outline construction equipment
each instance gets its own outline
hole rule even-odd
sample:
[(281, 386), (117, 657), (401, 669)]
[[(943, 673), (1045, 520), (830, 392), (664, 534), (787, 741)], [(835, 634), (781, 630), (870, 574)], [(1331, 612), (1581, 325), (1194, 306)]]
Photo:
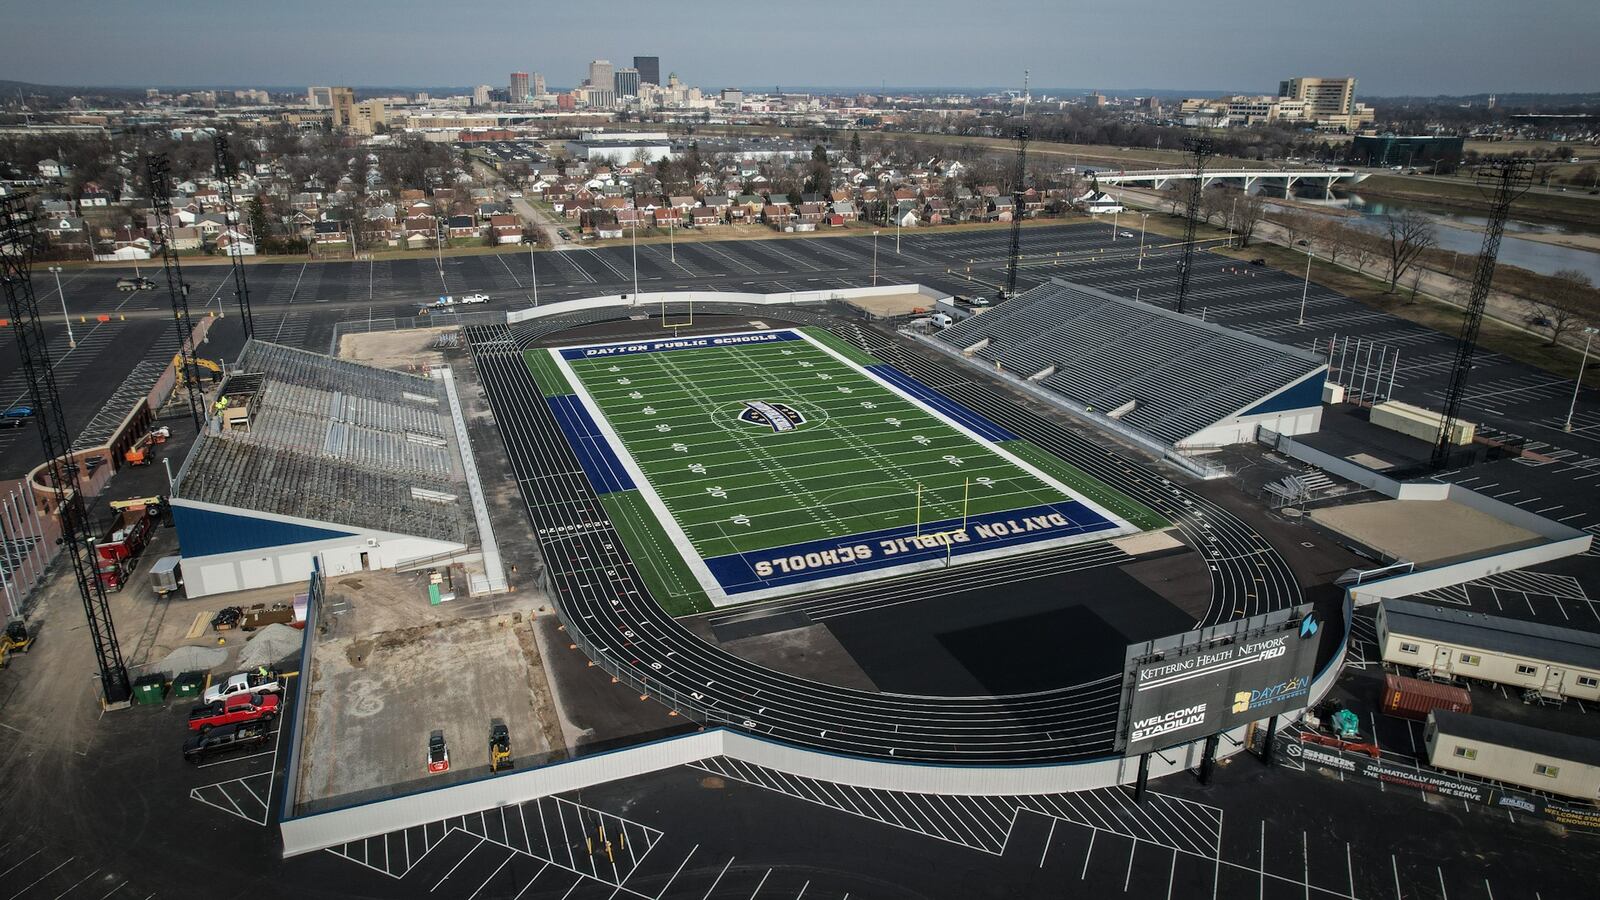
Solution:
[(514, 763), (512, 759), (508, 728), (501, 720), (492, 720), (489, 736), (489, 752), (491, 773), (514, 768)]
[(165, 443), (170, 436), (170, 429), (165, 426), (161, 426), (146, 433), (124, 452), (124, 462), (131, 466), (140, 466), (149, 465), (153, 461), (148, 450), (153, 446)]
[(120, 500), (110, 501), (108, 505), (113, 510), (120, 512), (127, 510), (137, 510), (141, 511), (157, 509), (166, 502), (166, 497), (159, 495), (146, 497), (128, 498)]
[[(220, 381), (224, 373), (223, 367), (217, 362), (195, 356), (191, 361), (197, 370), (203, 369), (212, 373), (209, 380), (213, 382)], [(176, 377), (175, 386), (180, 387), (186, 383), (185, 376), (186, 371), (181, 354), (175, 354), (172, 362)]]
[(428, 774), (435, 774), (447, 771), (450, 766), (449, 755), (443, 730), (434, 730), (430, 735), (428, 741), (426, 766)]
[(148, 544), (155, 529), (156, 519), (149, 509), (140, 508), (121, 510), (103, 537), (91, 543), (96, 576), (105, 590), (119, 590), (124, 587), (140, 555)]
[(13, 620), (7, 624), (4, 634), (0, 636), (0, 666), (8, 665), (11, 653), (27, 653), (36, 638), (28, 632), (25, 623), (19, 620)]

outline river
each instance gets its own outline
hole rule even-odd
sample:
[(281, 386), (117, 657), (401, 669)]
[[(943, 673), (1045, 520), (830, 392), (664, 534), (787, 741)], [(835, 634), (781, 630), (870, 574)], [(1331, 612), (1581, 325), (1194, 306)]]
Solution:
[[(1522, 219), (1510, 219), (1498, 256), (1499, 262), (1547, 275), (1563, 269), (1575, 269), (1585, 273), (1600, 285), (1600, 252), (1519, 238), (1517, 234), (1600, 234), (1600, 227), (1544, 223)], [(1378, 228), (1377, 219), (1383, 215), (1414, 211), (1428, 216), (1437, 226), (1438, 244), (1441, 249), (1460, 253), (1464, 257), (1475, 256), (1481, 248), (1483, 237), (1481, 229), (1487, 224), (1486, 216), (1418, 203), (1363, 199), (1357, 191), (1342, 194), (1337, 191), (1335, 201), (1317, 203), (1349, 209), (1361, 214), (1364, 224)], [(1464, 263), (1464, 271), (1470, 271), (1470, 263)]]

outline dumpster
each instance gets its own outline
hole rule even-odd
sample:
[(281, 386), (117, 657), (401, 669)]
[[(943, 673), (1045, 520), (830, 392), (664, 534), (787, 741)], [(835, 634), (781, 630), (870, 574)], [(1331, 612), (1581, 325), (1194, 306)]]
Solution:
[(141, 705), (159, 705), (164, 702), (167, 686), (164, 678), (157, 674), (153, 674), (140, 677), (133, 683), (133, 703)]
[(192, 671), (181, 673), (174, 681), (172, 687), (172, 694), (174, 698), (198, 698), (201, 694), (205, 685), (206, 676), (205, 672)]

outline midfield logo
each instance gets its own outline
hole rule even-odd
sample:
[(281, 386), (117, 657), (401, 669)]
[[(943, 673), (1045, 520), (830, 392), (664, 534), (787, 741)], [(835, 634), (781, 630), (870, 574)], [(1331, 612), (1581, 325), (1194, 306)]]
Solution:
[(776, 433), (780, 433), (793, 430), (806, 421), (804, 415), (784, 402), (746, 401), (744, 408), (738, 415), (739, 422), (769, 428)]

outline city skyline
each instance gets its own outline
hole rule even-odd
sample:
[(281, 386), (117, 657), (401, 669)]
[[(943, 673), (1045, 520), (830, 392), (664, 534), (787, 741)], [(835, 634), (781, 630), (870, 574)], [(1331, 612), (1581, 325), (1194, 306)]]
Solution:
[[(44, 84), (118, 86), (226, 84), (468, 85), (502, 80), (506, 71), (541, 71), (552, 85), (578, 85), (591, 59), (612, 59), (620, 67), (640, 54), (660, 57), (662, 78), (676, 71), (685, 82), (706, 87), (769, 85), (971, 89), (1020, 84), (1022, 68), (1031, 68), (1035, 86), (1079, 85), (1107, 90), (1269, 91), (1286, 72), (1358, 77), (1365, 96), (1585, 91), (1600, 85), (1600, 64), (1585, 44), (1600, 22), (1600, 8), (1582, 0), (1550, 0), (1541, 16), (1506, 16), (1487, 0), (1461, 0), (1448, 18), (1368, 0), (1341, 5), (1331, 31), (1339, 40), (1307, 40), (1307, 20), (1263, 0), (1236, 0), (1201, 14), (1175, 0), (1136, 0), (1113, 9), (1039, 9), (1039, 4), (1002, 0), (984, 7), (987, 21), (1031, 23), (1017, 35), (994, 29), (1004, 54), (973, 54), (969, 29), (923, 26), (927, 21), (959, 22), (964, 8), (949, 0), (859, 8), (826, 0), (805, 20), (784, 29), (798, 43), (827, 36), (829, 52), (808, 63), (804, 54), (770, 54), (767, 23), (725, 0), (702, 3), (689, 15), (629, 1), (603, 27), (580, 7), (495, 10), (493, 33), (504, 42), (484, 44), (484, 3), (441, 9), (429, 4), (387, 4), (380, 20), (368, 2), (330, 7), (289, 0), (251, 22), (251, 41), (237, 42), (204, 4), (181, 0), (108, 29), (85, 29), (75, 5), (27, 2), (12, 11), (13, 21), (27, 23), (0, 40), (8, 62), (0, 78)], [(1240, 19), (1252, 21), (1248, 53), (1209, 53), (1238, 32)], [(178, 31), (196, 37), (179, 52), (128, 56), (128, 46), (172, 46), (170, 36)], [(919, 52), (890, 56), (880, 51), (886, 31), (914, 40)], [(1177, 26), (1125, 38), (1127, 22), (1165, 18)], [(397, 56), (391, 48), (424, 33), (435, 53)], [(717, 22), (718, 53), (708, 54), (703, 19)], [(1089, 52), (1061, 53), (1061, 36), (1080, 36)], [(832, 9), (852, 16), (849, 29), (828, 23)], [(1505, 64), (1486, 68), (1483, 59), (1499, 57)]]

